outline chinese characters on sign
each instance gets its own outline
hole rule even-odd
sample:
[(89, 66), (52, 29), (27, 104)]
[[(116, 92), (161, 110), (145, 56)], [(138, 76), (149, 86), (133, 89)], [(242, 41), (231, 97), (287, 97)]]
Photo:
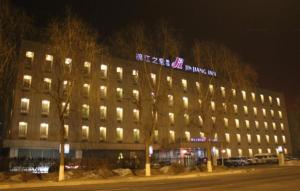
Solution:
[(136, 53), (136, 60), (139, 61), (143, 62), (147, 62), (155, 64), (163, 65), (163, 66), (186, 71), (194, 73), (199, 73), (210, 76), (216, 77), (216, 72), (212, 70), (207, 69), (194, 66), (192, 66), (184, 64), (184, 59), (179, 57), (176, 57), (174, 61), (174, 62), (170, 63), (172, 62), (168, 59), (155, 57), (139, 53)]

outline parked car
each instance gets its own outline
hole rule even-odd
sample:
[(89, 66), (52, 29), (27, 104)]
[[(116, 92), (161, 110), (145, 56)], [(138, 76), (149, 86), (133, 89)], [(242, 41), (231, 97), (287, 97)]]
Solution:
[(278, 163), (278, 158), (276, 154), (268, 153), (260, 153), (262, 154), (257, 154), (254, 156), (258, 161), (258, 163), (263, 164), (267, 164), (265, 163), (271, 164)]
[(227, 159), (224, 164), (226, 166), (236, 166), (234, 167), (240, 166), (244, 166), (249, 164), (248, 159), (247, 161), (247, 157), (231, 157)]
[(258, 159), (254, 157), (249, 157), (248, 156), (247, 161), (249, 165), (254, 165), (259, 163)]

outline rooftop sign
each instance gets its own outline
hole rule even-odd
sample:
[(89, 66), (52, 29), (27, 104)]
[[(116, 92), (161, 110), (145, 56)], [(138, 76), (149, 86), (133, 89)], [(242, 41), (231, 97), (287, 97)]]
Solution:
[(163, 65), (163, 66), (171, 68), (185, 71), (194, 73), (198, 73), (214, 77), (216, 77), (216, 72), (212, 70), (207, 69), (194, 66), (188, 65), (184, 63), (184, 59), (179, 57), (176, 57), (174, 61), (172, 62), (168, 59), (151, 56), (139, 53), (136, 53), (136, 59), (137, 61), (146, 62), (150, 62), (148, 63)]

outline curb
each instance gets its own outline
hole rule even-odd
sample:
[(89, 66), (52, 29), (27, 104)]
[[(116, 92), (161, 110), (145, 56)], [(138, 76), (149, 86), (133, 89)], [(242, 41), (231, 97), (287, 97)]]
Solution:
[(129, 177), (122, 179), (110, 179), (102, 180), (104, 179), (98, 180), (69, 180), (62, 182), (48, 182), (22, 183), (4, 184), (0, 184), (0, 189), (10, 189), (29, 188), (48, 187), (75, 186), (81, 185), (98, 184), (104, 184), (121, 183), (134, 182), (153, 181), (162, 180), (183, 179), (188, 178), (207, 177), (225, 175), (235, 174), (239, 174), (248, 172), (250, 171), (244, 170), (234, 170), (236, 171), (223, 172), (203, 173), (183, 175), (170, 175), (166, 176), (144, 177)]

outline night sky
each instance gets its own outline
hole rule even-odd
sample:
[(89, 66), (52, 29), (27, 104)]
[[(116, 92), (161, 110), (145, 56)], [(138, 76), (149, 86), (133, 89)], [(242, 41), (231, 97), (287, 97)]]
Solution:
[(128, 0), (109, 0), (105, 1), (87, 0), (66, 1), (62, 0), (13, 0), (13, 3), (17, 6), (24, 9), (34, 20), (36, 25), (40, 27), (45, 27), (48, 21), (55, 17), (63, 15), (66, 6), (69, 6), (78, 16), (82, 18), (105, 36), (109, 36), (113, 32), (135, 21), (142, 21), (148, 25), (155, 25), (159, 19), (164, 18), (175, 27), (176, 31), (180, 32), (184, 40), (189, 44), (196, 38), (203, 40), (210, 40), (222, 43), (226, 45), (235, 51), (241, 56), (243, 60), (251, 64), (257, 70), (259, 77), (259, 87), (282, 92), (286, 95), (286, 100), (289, 106), (293, 106), (295, 100), (300, 98), (300, 1), (278, 0), (208, 0), (204, 1), (198, 0)]

